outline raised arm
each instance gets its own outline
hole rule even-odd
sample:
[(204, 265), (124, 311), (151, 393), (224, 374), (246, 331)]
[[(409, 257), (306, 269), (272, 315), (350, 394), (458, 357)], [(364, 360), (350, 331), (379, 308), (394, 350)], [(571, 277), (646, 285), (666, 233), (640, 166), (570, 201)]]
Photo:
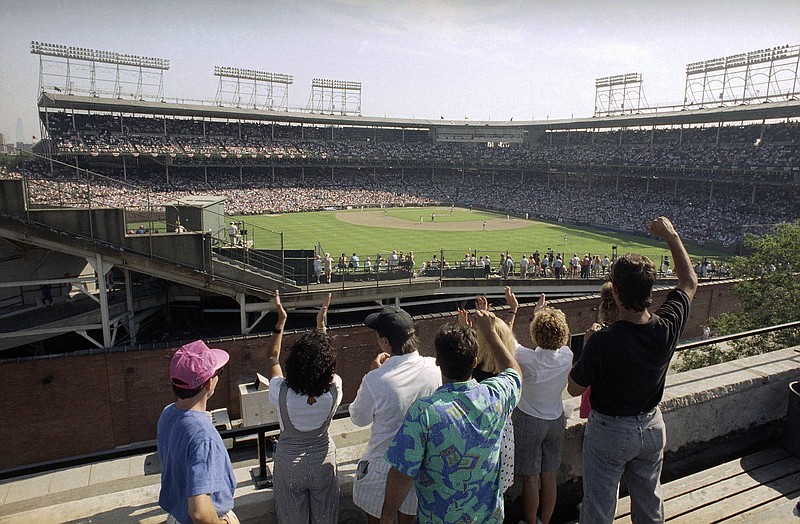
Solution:
[(509, 327), (513, 330), (515, 320), (516, 320), (517, 311), (519, 306), (519, 303), (516, 297), (512, 291), (510, 286), (505, 286), (505, 296), (506, 302), (510, 309), (509, 313), (508, 322)]
[(534, 308), (534, 317), (537, 312), (548, 306), (548, 301), (547, 303), (546, 297), (544, 293), (542, 293), (539, 298)]
[(332, 294), (328, 293), (320, 309), (317, 314), (316, 319), (316, 328), (324, 333), (327, 331), (326, 323), (327, 319), (327, 313), (330, 305)]
[(521, 374), (521, 370), (514, 356), (504, 344), (492, 326), (492, 321), (500, 321), (494, 314), (488, 311), (478, 309), (473, 324), (477, 330), (483, 334), (489, 344), (489, 347), (497, 363), (501, 369), (512, 368)]
[(267, 355), (267, 366), (268, 364), (267, 375), (270, 380), (276, 376), (283, 377), (280, 361), (280, 356), (283, 332), (287, 317), (287, 314), (281, 303), (279, 292), (277, 289), (275, 292), (274, 303), (278, 319), (268, 346)]
[(690, 258), (679, 236), (670, 220), (664, 216), (660, 216), (652, 221), (649, 227), (650, 233), (654, 236), (660, 238), (666, 242), (670, 250), (674, 263), (674, 269), (678, 279), (677, 289), (680, 289), (686, 293), (691, 302), (696, 292), (698, 284), (697, 276), (692, 266)]

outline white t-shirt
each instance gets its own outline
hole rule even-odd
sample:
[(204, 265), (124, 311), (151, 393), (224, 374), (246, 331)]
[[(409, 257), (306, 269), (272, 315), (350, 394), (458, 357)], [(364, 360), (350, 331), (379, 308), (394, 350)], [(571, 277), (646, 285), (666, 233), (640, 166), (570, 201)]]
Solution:
[(404, 355), (392, 356), (383, 363), (380, 368), (371, 371), (364, 376), (355, 399), (349, 406), (352, 424), (363, 427), (372, 423), (371, 435), (364, 459), (369, 460), (378, 457), (382, 457), (402, 424), (409, 406), (417, 399), (431, 395), (441, 384), (441, 373), (433, 357), (421, 357), (417, 351)]
[(569, 347), (563, 346), (557, 350), (549, 350), (538, 347), (534, 350), (522, 346), (518, 344), (515, 351), (515, 356), (522, 370), (523, 379), (521, 396), (518, 408), (527, 414), (545, 420), (554, 420), (560, 417), (563, 412), (562, 393), (567, 384), (568, 376), (572, 366), (573, 354)]
[[(308, 396), (298, 394), (289, 387), (286, 400), (289, 418), (296, 429), (300, 431), (308, 431), (319, 428), (327, 419), (333, 407), (333, 402), (338, 407), (342, 399), (342, 381), (338, 375), (334, 373), (333, 382), (338, 388), (338, 395), (335, 400), (329, 391), (316, 398), (315, 404), (307, 404)], [(269, 381), (269, 401), (275, 406), (282, 431), (284, 429), (279, 402), (280, 390), (285, 378), (276, 376)]]

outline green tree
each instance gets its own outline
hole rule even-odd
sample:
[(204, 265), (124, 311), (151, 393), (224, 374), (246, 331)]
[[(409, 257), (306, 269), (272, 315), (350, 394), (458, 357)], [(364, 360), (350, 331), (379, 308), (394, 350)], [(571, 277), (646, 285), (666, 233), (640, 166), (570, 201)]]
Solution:
[(10, 173), (23, 164), (33, 159), (34, 157), (31, 153), (25, 152), (21, 152), (18, 154), (4, 154), (0, 155), (0, 167), (6, 168), (6, 171)]
[[(747, 235), (745, 245), (752, 251), (750, 255), (732, 258), (730, 262), (731, 273), (743, 280), (734, 286), (733, 291), (742, 300), (739, 309), (710, 320), (711, 327), (721, 335), (740, 333), (746, 331), (800, 320), (800, 219), (794, 223), (779, 224), (769, 233), (762, 236)], [(732, 341), (728, 344), (708, 346), (685, 351), (675, 368), (678, 372), (785, 348), (800, 344), (800, 329), (785, 329), (773, 333)]]

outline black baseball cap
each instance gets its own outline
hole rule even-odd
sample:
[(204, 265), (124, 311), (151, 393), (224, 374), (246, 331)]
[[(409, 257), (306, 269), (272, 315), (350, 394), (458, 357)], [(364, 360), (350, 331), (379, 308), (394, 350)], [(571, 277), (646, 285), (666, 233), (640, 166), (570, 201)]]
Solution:
[(414, 331), (414, 326), (412, 318), (407, 312), (402, 309), (394, 307), (384, 307), (380, 312), (371, 314), (365, 318), (364, 323), (367, 327), (371, 328), (379, 332), (383, 336), (392, 340), (406, 338), (409, 331)]

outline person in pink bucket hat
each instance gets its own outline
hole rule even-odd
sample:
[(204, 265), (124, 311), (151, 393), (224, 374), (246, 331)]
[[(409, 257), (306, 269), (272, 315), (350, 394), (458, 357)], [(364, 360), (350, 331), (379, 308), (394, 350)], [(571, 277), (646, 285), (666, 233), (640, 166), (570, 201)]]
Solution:
[(176, 401), (165, 408), (159, 419), (157, 429), (157, 446), (162, 468), (159, 504), (169, 515), (167, 524), (218, 523), (238, 524), (239, 520), (233, 512), (234, 496), (236, 482), (230, 459), (222, 439), (212, 423), (206, 411), (207, 401), (215, 392), (221, 372), (230, 359), (228, 353), (220, 349), (209, 348), (201, 339), (182, 346), (173, 356), (170, 365), (170, 377)]

